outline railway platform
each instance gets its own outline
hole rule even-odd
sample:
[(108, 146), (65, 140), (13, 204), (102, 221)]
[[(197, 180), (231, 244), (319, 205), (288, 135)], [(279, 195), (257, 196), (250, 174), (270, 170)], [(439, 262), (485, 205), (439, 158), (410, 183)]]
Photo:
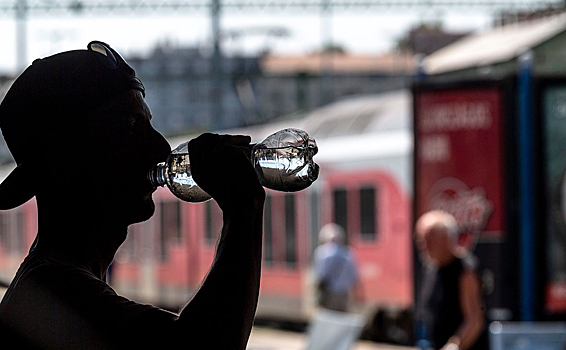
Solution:
[[(306, 333), (287, 331), (264, 326), (254, 326), (248, 343), (247, 350), (305, 350), (307, 346), (307, 337)], [(384, 344), (361, 340), (356, 342), (350, 350), (417, 350), (413, 347), (399, 346)], [(0, 300), (7, 289), (0, 287)]]
[[(255, 326), (252, 331), (248, 344), (247, 350), (305, 350), (307, 347), (307, 335), (304, 333), (286, 331), (260, 326)], [(358, 341), (352, 346), (351, 350), (414, 350), (417, 348), (411, 347), (397, 346), (393, 345), (376, 343), (368, 341)]]

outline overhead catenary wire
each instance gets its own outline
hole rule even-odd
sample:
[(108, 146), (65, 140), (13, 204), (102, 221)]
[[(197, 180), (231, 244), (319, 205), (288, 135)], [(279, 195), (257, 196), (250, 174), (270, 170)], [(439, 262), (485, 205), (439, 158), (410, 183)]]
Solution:
[[(505, 11), (531, 11), (543, 9), (564, 7), (564, 1), (560, 0), (464, 0), (430, 0), (426, 1), (418, 0), (222, 0), (221, 5), (224, 11), (249, 11), (253, 10), (266, 11), (318, 11), (322, 8), (327, 7), (343, 11), (364, 11), (370, 9), (408, 10), (443, 9), (469, 11), (486, 11), (490, 12)], [(0, 15), (10, 15), (23, 10), (32, 15), (42, 15), (96, 13), (131, 11), (140, 12), (140, 11), (151, 12), (210, 10), (212, 6), (217, 6), (213, 0), (156, 0), (134, 1), (84, 0), (52, 1), (48, 0), (0, 0)]]

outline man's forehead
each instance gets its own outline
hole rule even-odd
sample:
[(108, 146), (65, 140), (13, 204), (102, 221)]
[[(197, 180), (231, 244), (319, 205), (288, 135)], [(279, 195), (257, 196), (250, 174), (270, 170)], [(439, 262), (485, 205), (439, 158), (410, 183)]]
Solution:
[(152, 115), (149, 107), (145, 101), (143, 97), (141, 92), (136, 90), (130, 90), (128, 93), (131, 97), (129, 101), (131, 107), (135, 114), (136, 113), (143, 114), (147, 116), (147, 117), (151, 119)]
[(111, 101), (108, 101), (106, 106), (101, 106), (101, 110), (105, 110), (119, 114), (146, 114), (150, 115), (151, 113), (140, 92), (135, 90), (130, 90), (119, 95)]

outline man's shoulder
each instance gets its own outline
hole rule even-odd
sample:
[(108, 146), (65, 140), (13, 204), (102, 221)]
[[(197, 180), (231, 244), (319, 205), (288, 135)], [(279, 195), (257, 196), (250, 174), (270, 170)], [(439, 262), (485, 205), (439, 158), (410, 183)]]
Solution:
[(2, 305), (5, 309), (9, 304), (19, 303), (25, 300), (35, 299), (41, 297), (51, 300), (55, 295), (58, 300), (63, 300), (67, 303), (80, 298), (84, 298), (86, 293), (113, 293), (113, 290), (105, 283), (86, 270), (79, 267), (68, 264), (57, 263), (36, 254), (30, 253), (20, 266), (2, 301)]
[(328, 256), (331, 252), (332, 247), (327, 243), (320, 245), (315, 249), (315, 255), (319, 256), (320, 257), (324, 257)]
[[(109, 285), (86, 270), (76, 266), (56, 263), (32, 256), (23, 263), (0, 306), (0, 324), (12, 334), (30, 341), (40, 341), (40, 348), (53, 348), (66, 349), (65, 344), (75, 344), (71, 348), (105, 349), (106, 342), (114, 343), (119, 341), (122, 335), (126, 334), (150, 319), (174, 320), (176, 315), (171, 314), (150, 305), (140, 304), (118, 295), (114, 291)], [(89, 343), (85, 348), (85, 341)]]
[(16, 275), (9, 288), (9, 289), (20, 288), (24, 285), (29, 289), (32, 284), (32, 287), (45, 288), (55, 291), (67, 291), (78, 292), (81, 286), (85, 285), (91, 288), (95, 286), (102, 290), (111, 289), (107, 284), (85, 269), (76, 265), (59, 262), (31, 252), (20, 266)]

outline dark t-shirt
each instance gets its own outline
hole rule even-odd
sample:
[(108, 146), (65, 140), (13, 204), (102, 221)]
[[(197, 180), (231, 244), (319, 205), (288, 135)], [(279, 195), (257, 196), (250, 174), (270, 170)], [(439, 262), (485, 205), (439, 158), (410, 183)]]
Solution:
[(172, 329), (178, 316), (169, 312), (150, 305), (139, 304), (117, 295), (109, 285), (81, 267), (61, 262), (32, 250), (23, 262), (0, 304), (0, 348), (5, 349), (106, 349), (149, 348), (168, 340), (168, 331)]
[[(466, 271), (472, 271), (477, 274), (477, 262), (471, 255), (463, 259), (459, 258), (454, 259), (450, 264), (437, 270), (430, 269), (425, 276), (426, 281), (423, 287), (428, 288), (428, 292), (425, 293), (423, 302), (427, 311), (429, 328), (434, 348), (438, 349), (445, 345), (449, 338), (454, 335), (463, 322), (463, 317), (460, 302), (460, 285), (462, 274)], [(469, 350), (484, 350), (488, 348), (487, 332), (484, 330), (476, 342)]]

